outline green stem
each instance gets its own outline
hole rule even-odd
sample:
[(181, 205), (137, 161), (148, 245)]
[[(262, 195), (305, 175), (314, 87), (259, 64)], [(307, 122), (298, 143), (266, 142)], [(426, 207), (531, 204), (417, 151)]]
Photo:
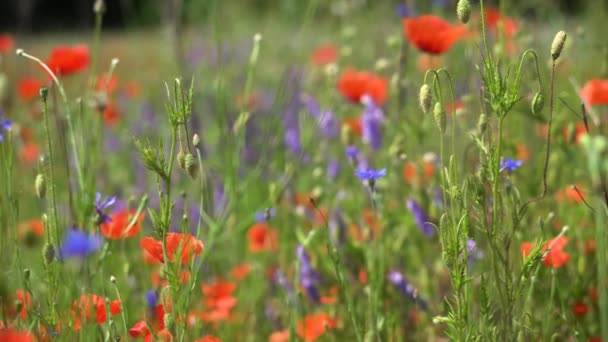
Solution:
[(596, 214), (596, 235), (597, 251), (596, 255), (597, 261), (598, 283), (600, 317), (600, 324), (602, 340), (608, 341), (608, 294), (606, 290), (605, 281), (607, 277), (607, 273), (606, 270), (608, 266), (606, 258), (606, 217), (608, 213), (608, 209), (602, 199), (598, 197), (597, 204), (597, 208), (602, 208), (605, 210), (598, 210)]

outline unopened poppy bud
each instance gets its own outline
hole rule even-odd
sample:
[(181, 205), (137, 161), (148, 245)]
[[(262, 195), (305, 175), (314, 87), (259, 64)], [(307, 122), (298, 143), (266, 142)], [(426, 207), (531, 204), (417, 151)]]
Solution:
[(533, 98), (531, 106), (531, 110), (533, 115), (538, 115), (542, 110), (544, 106), (544, 97), (542, 93), (538, 91)]
[(194, 178), (196, 177), (197, 165), (196, 161), (194, 157), (191, 153), (187, 153), (185, 156), (184, 161), (184, 165), (185, 169), (189, 175), (190, 177)]
[(471, 12), (471, 5), (469, 0), (459, 0), (457, 4), (457, 13), (458, 17), (462, 23), (466, 24), (469, 21)]
[(179, 151), (177, 157), (177, 161), (180, 168), (185, 170), (186, 169), (185, 158), (186, 160), (186, 155), (183, 151)]
[(101, 14), (105, 12), (105, 4), (104, 0), (96, 0), (93, 6), (93, 12), (96, 14)]
[(440, 133), (444, 133), (446, 128), (447, 121), (446, 116), (446, 114), (441, 103), (437, 102), (435, 105), (434, 110), (434, 118)]
[(39, 199), (44, 199), (46, 194), (46, 182), (45, 178), (43, 174), (37, 174), (36, 178), (35, 179), (35, 190), (36, 194)]
[(421, 88), (420, 89), (419, 100), (420, 106), (425, 114), (426, 113), (430, 110), (430, 109), (432, 102), (432, 96), (431, 89), (427, 84), (423, 84)]
[(199, 148), (200, 144), (200, 136), (198, 134), (194, 134), (192, 139), (192, 143), (195, 148)]
[(557, 60), (560, 56), (566, 40), (567, 36), (567, 34), (563, 31), (559, 31), (555, 36), (551, 46), (551, 54), (553, 61)]
[(116, 284), (117, 280), (115, 276), (112, 275), (110, 278), (110, 282), (113, 284)]
[(48, 96), (48, 88), (44, 87), (41, 87), (39, 90), (40, 97), (41, 97), (43, 101), (47, 101), (46, 100)]
[(488, 124), (488, 119), (486, 114), (484, 113), (482, 113), (479, 117), (478, 123), (477, 126), (478, 129), (480, 134), (486, 133), (484, 132), (486, 131)]
[(48, 265), (52, 263), (54, 261), (55, 257), (55, 249), (53, 245), (54, 244), (48, 243), (44, 245), (43, 252), (44, 263)]

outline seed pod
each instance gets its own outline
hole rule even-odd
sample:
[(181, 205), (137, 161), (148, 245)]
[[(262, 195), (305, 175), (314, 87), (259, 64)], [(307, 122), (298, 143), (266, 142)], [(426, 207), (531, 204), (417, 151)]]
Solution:
[(180, 168), (185, 170), (186, 169), (186, 165), (185, 162), (186, 156), (184, 152), (183, 151), (179, 151), (177, 157), (177, 161)]
[(45, 178), (43, 174), (37, 174), (36, 178), (35, 179), (35, 190), (36, 194), (39, 199), (44, 199), (46, 194), (46, 182)]
[(423, 84), (421, 88), (420, 87), (419, 102), (421, 107), (424, 113), (427, 113), (430, 109), (432, 102), (432, 96), (431, 89), (427, 84)]
[(44, 87), (41, 87), (39, 90), (40, 97), (41, 97), (44, 102), (47, 99), (48, 95), (48, 88)]
[(462, 23), (466, 24), (469, 21), (471, 12), (471, 5), (469, 0), (459, 0), (457, 4), (457, 13), (458, 17)]
[(533, 98), (531, 106), (531, 110), (533, 115), (538, 115), (542, 110), (544, 106), (544, 97), (542, 93), (538, 91)]
[(442, 135), (445, 131), (447, 122), (446, 115), (446, 114), (441, 104), (442, 103), (437, 102), (435, 105), (434, 110), (434, 118), (436, 123), (439, 130)]
[(560, 56), (566, 40), (567, 36), (567, 34), (563, 31), (559, 31), (555, 36), (551, 46), (551, 54), (553, 61), (557, 60)]
[(190, 177), (194, 178), (196, 177), (197, 165), (196, 161), (194, 157), (191, 153), (187, 153), (185, 156), (184, 161), (184, 165), (185, 169), (189, 175)]

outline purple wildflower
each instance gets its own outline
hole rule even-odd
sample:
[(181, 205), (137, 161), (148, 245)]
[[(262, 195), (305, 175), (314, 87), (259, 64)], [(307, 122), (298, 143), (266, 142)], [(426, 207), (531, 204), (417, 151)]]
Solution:
[(395, 9), (396, 12), (399, 17), (404, 18), (411, 17), (416, 15), (416, 10), (411, 6), (409, 6), (405, 4), (398, 4)]
[(320, 295), (317, 286), (320, 282), (321, 278), (318, 272), (314, 270), (311, 264), (310, 258), (308, 254), (302, 245), (298, 245), (296, 249), (296, 254), (298, 258), (300, 265), (300, 274), (299, 276), (302, 287), (304, 288), (309, 298), (316, 303), (320, 303)]
[(3, 141), (4, 139), (4, 135), (2, 134), (2, 130), (7, 131), (9, 131), (12, 125), (12, 121), (8, 119), (3, 119), (3, 112), (1, 108), (0, 109), (0, 141)]
[(413, 301), (423, 310), (428, 310), (428, 304), (422, 297), (418, 296), (418, 292), (416, 288), (410, 283), (405, 278), (401, 272), (394, 270), (389, 272), (388, 278), (389, 282), (396, 286), (399, 291), (405, 297)]
[(153, 312), (154, 312), (154, 307), (155, 309), (158, 300), (158, 296), (155, 290), (147, 290), (145, 294), (146, 302), (149, 310)]
[(332, 139), (338, 136), (340, 128), (338, 123), (333, 112), (331, 111), (323, 111), (317, 120), (322, 134), (328, 139)]
[(370, 96), (364, 96), (361, 101), (365, 108), (362, 115), (362, 140), (374, 150), (380, 150), (382, 143), (382, 138), (381, 125), (384, 119), (384, 115), (382, 109), (375, 104)]
[(103, 242), (100, 236), (90, 235), (81, 230), (75, 229), (70, 229), (66, 234), (59, 248), (59, 255), (60, 259), (76, 257), (82, 258), (99, 250)]
[(414, 199), (410, 197), (406, 201), (406, 205), (412, 214), (417, 225), (423, 234), (430, 238), (435, 235), (435, 230), (428, 216), (424, 210)]
[(356, 147), (352, 145), (348, 145), (346, 149), (346, 156), (350, 159), (354, 161), (356, 161), (359, 154), (359, 149)]
[(255, 222), (266, 222), (270, 220), (272, 218), (276, 216), (276, 209), (274, 208), (268, 208), (264, 210), (260, 210), (255, 213)]
[(501, 159), (500, 164), (500, 170), (501, 172), (506, 169), (509, 172), (513, 172), (523, 165), (523, 161), (521, 160), (516, 160), (511, 158), (507, 158), (505, 159)]
[(289, 282), (286, 276), (282, 270), (278, 269), (276, 270), (275, 270), (273, 274), (273, 278), (274, 282), (280, 286), (285, 292), (290, 303), (295, 304), (296, 302), (296, 298), (295, 293), (293, 287)]
[(328, 173), (328, 177), (331, 179), (335, 179), (338, 175), (340, 172), (340, 163), (338, 160), (334, 160), (330, 162), (329, 163), (327, 173)]
[(478, 249), (476, 241), (472, 239), (468, 239), (467, 241), (466, 248), (466, 252), (468, 256), (467, 261), (469, 268), (473, 262), (482, 258), (483, 257), (483, 253), (482, 251)]
[(380, 178), (386, 176), (386, 169), (376, 170), (370, 169), (366, 169), (368, 170), (357, 170), (356, 173), (357, 177), (362, 180), (373, 181), (375, 181)]
[(112, 221), (111, 217), (105, 213), (105, 210), (112, 206), (116, 203), (116, 196), (107, 197), (102, 200), (102, 195), (97, 191), (95, 199), (95, 208), (98, 216), (97, 223), (100, 224), (106, 223)]
[(299, 72), (293, 70), (288, 73), (287, 80), (288, 90), (287, 88), (288, 103), (283, 115), (285, 131), (284, 136), (284, 144), (295, 154), (300, 154), (302, 151), (302, 147), (300, 139), (300, 131), (298, 114), (302, 106), (302, 103), (300, 93), (300, 84), (301, 76)]

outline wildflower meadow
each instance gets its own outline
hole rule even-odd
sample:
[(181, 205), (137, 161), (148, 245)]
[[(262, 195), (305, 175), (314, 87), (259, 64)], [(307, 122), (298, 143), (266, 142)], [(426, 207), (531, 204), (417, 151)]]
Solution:
[(277, 1), (258, 13), (252, 1), (187, 1), (189, 8), (177, 6), (160, 27), (116, 31), (105, 29), (107, 3), (96, 0), (90, 9), (95, 24), (83, 32), (38, 34), (0, 33), (0, 342), (33, 341), (534, 341), (608, 341), (608, 134), (608, 44), (605, 34), (606, 1), (580, 1), (583, 8), (575, 13), (553, 1), (384, 1), (338, 0)]

